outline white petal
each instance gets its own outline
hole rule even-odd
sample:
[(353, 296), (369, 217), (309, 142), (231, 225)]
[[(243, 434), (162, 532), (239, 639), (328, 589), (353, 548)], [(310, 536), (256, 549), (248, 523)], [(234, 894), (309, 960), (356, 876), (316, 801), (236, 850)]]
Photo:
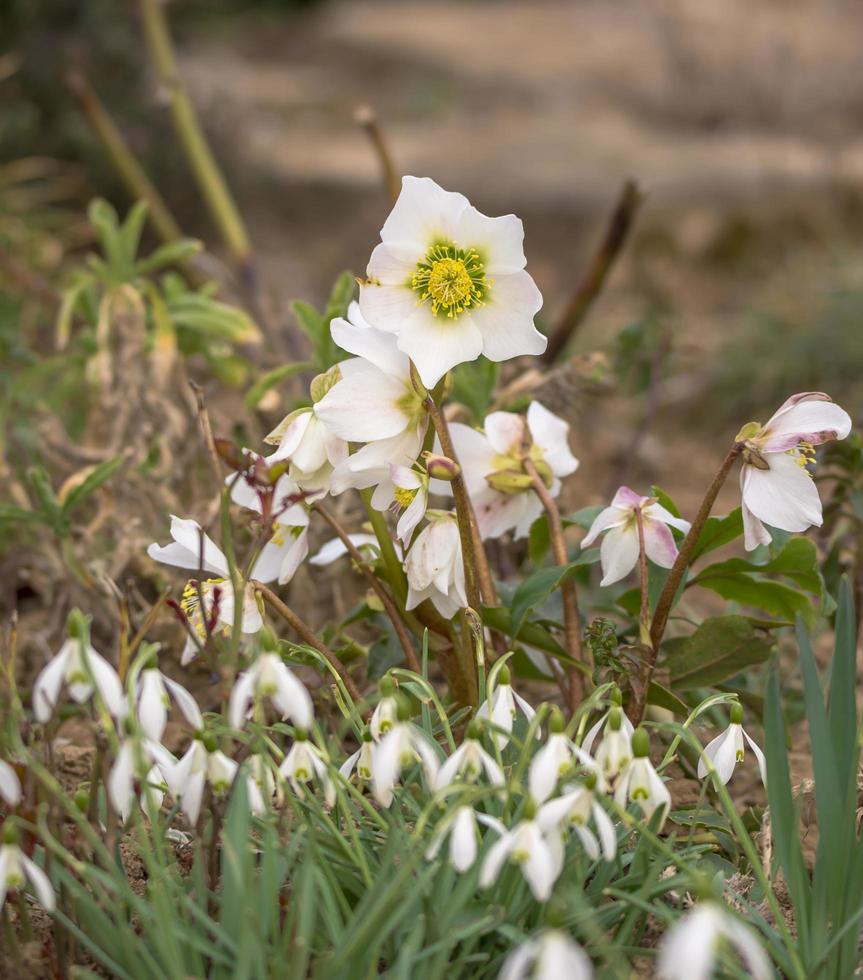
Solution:
[(347, 758), (343, 764), (339, 767), (339, 771), (343, 778), (347, 780), (360, 757), (360, 750), (358, 750)]
[[(347, 547), (340, 538), (334, 538), (325, 543), (310, 560), (310, 564), (324, 566), (332, 563), (347, 553)], [(365, 546), (378, 546), (377, 538), (371, 534), (350, 534), (348, 536), (354, 546), (358, 548)]]
[(599, 843), (596, 837), (588, 827), (580, 824), (576, 824), (573, 828), (580, 839), (586, 853), (591, 860), (598, 860), (600, 853)]
[(134, 797), (134, 747), (132, 741), (127, 739), (121, 745), (116, 759), (109, 773), (107, 784), (108, 795), (113, 808), (119, 815), (123, 823), (127, 820)]
[(163, 675), (163, 680), (168, 690), (188, 723), (196, 730), (203, 727), (203, 719), (196, 700), (182, 685)]
[(473, 311), (472, 317), (482, 339), (481, 351), (491, 361), (503, 361), (517, 356), (542, 353), (547, 345), (547, 338), (537, 330), (533, 318), (542, 306), (542, 297), (531, 276), (525, 270), (516, 273), (498, 276), (486, 295), (484, 304)]
[(594, 821), (596, 825), (604, 856), (607, 861), (613, 860), (616, 854), (617, 842), (617, 835), (613, 822), (602, 806), (594, 802), (591, 809)]
[(666, 934), (661, 941), (658, 960), (657, 976), (663, 980), (711, 980), (715, 955), (715, 944), (717, 936), (712, 917), (708, 908), (700, 906), (693, 911), (682, 917)]
[(544, 902), (549, 898), (556, 877), (555, 872), (555, 863), (550, 849), (547, 843), (537, 833), (537, 839), (522, 867), (523, 874), (529, 885), (533, 894), (537, 901)]
[(655, 502), (643, 508), (643, 516), (647, 519), (654, 520), (658, 520), (684, 533), (688, 533), (691, 527), (690, 522), (675, 516), (659, 503)]
[(306, 688), (285, 664), (281, 663), (276, 674), (278, 689), (272, 700), (282, 713), (283, 717), (288, 717), (299, 727), (306, 730), (311, 728), (314, 718), (314, 712), (311, 698)]
[(239, 674), (235, 681), (229, 698), (228, 711), (228, 722), (231, 727), (238, 730), (243, 728), (250, 703), (253, 697), (254, 690), (257, 677), (253, 670), (247, 670)]
[(766, 787), (767, 779), (767, 773), (766, 760), (763, 752), (745, 730), (742, 731), (743, 735), (755, 754), (762, 782)]
[(755, 980), (770, 980), (774, 975), (769, 958), (763, 947), (757, 934), (751, 929), (726, 912), (723, 917), (723, 930), (729, 939), (737, 948), (748, 969), (748, 975)]
[(408, 425), (409, 419), (399, 403), (409, 391), (404, 381), (386, 374), (367, 362), (363, 362), (363, 369), (352, 372), (332, 387), (315, 407), (316, 414), (327, 427), (340, 438), (357, 442), (365, 442), (392, 437), (402, 432)]
[(792, 448), (802, 439), (815, 445), (831, 439), (843, 439), (849, 434), (852, 424), (849, 415), (822, 393), (807, 393), (802, 396), (798, 395), (789, 400), (778, 410), (765, 427), (768, 438), (764, 444), (765, 451), (772, 452)]
[(7, 804), (12, 807), (17, 806), (21, 799), (22, 795), (22, 788), (15, 769), (4, 760), (0, 759), (0, 795)]
[(373, 768), (372, 789), (376, 799), (383, 807), (388, 807), (392, 801), (392, 791), (398, 777), (400, 769), (400, 758), (402, 747), (403, 734), (398, 725), (389, 731), (373, 749)]
[[(760, 520), (753, 515), (743, 500), (741, 509), (744, 532), (744, 546), (747, 551), (753, 550), (760, 545), (770, 545), (772, 537)], [(745, 477), (745, 469), (741, 473), (741, 486)]]
[(32, 886), (40, 903), (46, 911), (53, 912), (56, 906), (55, 893), (47, 876), (43, 870), (25, 855), (21, 853), (21, 861), (24, 871)]
[(593, 980), (593, 971), (591, 961), (584, 951), (564, 933), (558, 930), (549, 930), (540, 938), (537, 962), (534, 972), (534, 980)]
[(485, 418), (483, 425), (485, 435), (493, 450), (502, 455), (506, 455), (513, 451), (520, 451), (525, 439), (525, 421), (523, 417), (514, 413), (499, 411), (492, 413)]
[(349, 306), (347, 319), (336, 318), (330, 322), (331, 336), (337, 345), (352, 354), (365, 359), (386, 374), (400, 378), (409, 378), (409, 361), (399, 350), (392, 334), (377, 329), (368, 324), (362, 316), (358, 303), (354, 301)]
[(165, 702), (165, 688), (158, 668), (148, 668), (141, 673), (141, 691), (138, 706), (138, 717), (139, 723), (146, 736), (155, 741), (160, 741), (167, 723), (167, 708)]
[(456, 318), (451, 319), (441, 312), (436, 317), (427, 305), (417, 307), (398, 333), (398, 348), (408, 355), (414, 363), (424, 385), (430, 389), (453, 367), (461, 363), (474, 361), (483, 351), (483, 336), (474, 322), (476, 313), (463, 313)]
[(646, 519), (643, 523), (643, 530), (645, 549), (648, 558), (661, 568), (672, 568), (678, 553), (678, 549), (670, 530), (665, 524), (656, 520)]
[(581, 548), (585, 549), (591, 546), (603, 531), (622, 526), (627, 520), (627, 512), (613, 505), (602, 510), (594, 520), (587, 534), (581, 542)]
[(49, 720), (56, 704), (66, 671), (67, 660), (77, 640), (66, 640), (57, 655), (50, 660), (38, 675), (34, 683), (32, 695), (33, 708), (36, 719), (43, 724)]
[(462, 806), (456, 812), (450, 832), (450, 857), (453, 867), (460, 873), (466, 872), (475, 862), (478, 849), (476, 825), (472, 809), (468, 806)]
[(513, 214), (496, 217), (486, 216), (469, 204), (459, 214), (454, 239), (463, 248), (474, 247), (480, 254), (487, 274), (492, 278), (513, 273), (523, 269), (526, 263), (523, 247), (524, 231), (522, 221)]
[[(512, 833), (506, 832), (495, 842), (486, 854), (481, 866), (478, 883), (481, 888), (487, 888), (496, 881), (512, 847)], [(478, 815), (480, 819), (482, 815)]]
[(761, 470), (749, 465), (744, 466), (743, 477), (743, 499), (750, 511), (760, 520), (774, 527), (793, 532), (802, 531), (813, 525), (820, 526), (822, 522), (821, 505), (816, 485), (807, 471), (791, 456), (784, 453), (772, 453), (765, 457), (770, 466), (770, 470)]
[(155, 544), (148, 547), (148, 555), (155, 560), (187, 569), (204, 570), (223, 576), (229, 576), (228, 567), (223, 553), (196, 521), (189, 519), (182, 519), (172, 515), (170, 533), (175, 543), (162, 547)]
[(534, 443), (542, 449), (545, 461), (551, 468), (555, 476), (562, 477), (573, 474), (580, 464), (569, 449), (569, 424), (546, 409), (541, 403), (535, 401), (530, 404), (527, 414), (527, 421)]
[(638, 563), (639, 546), (637, 528), (633, 527), (625, 527), (621, 526), (610, 529), (603, 540), (600, 553), (603, 576), (600, 586), (607, 586), (615, 583), (626, 577)]
[[(498, 980), (527, 980), (531, 975), (531, 970), (536, 954), (536, 944), (532, 941), (528, 941), (515, 949), (508, 955), (498, 976)], [(568, 976), (564, 975), (558, 980), (569, 980)]]
[(115, 718), (123, 718), (128, 710), (128, 706), (119, 677), (114, 669), (107, 661), (91, 647), (86, 652), (86, 657), (96, 685), (109, 712)]

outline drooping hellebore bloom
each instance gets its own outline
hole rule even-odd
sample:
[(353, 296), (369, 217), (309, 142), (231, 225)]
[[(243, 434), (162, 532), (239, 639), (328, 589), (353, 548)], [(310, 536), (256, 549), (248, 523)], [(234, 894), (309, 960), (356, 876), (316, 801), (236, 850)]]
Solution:
[(660, 827), (667, 816), (671, 805), (671, 796), (665, 784), (654, 768), (649, 758), (649, 736), (643, 728), (637, 728), (631, 738), (632, 760), (623, 773), (614, 792), (615, 802), (623, 808), (628, 801), (638, 804), (648, 822), (658, 808), (661, 812)]
[[(411, 466), (418, 457), (428, 425), (428, 416), (422, 399), (412, 384), (409, 357), (398, 348), (395, 335), (375, 328), (362, 317), (358, 304), (354, 302), (349, 307), (347, 319), (337, 318), (331, 323), (331, 334), (337, 345), (357, 356), (338, 363), (339, 378), (314, 405), (315, 414), (331, 433), (346, 441), (367, 444), (340, 463), (333, 475), (332, 492), (337, 493), (348, 487), (365, 488), (387, 482), (391, 465)], [(383, 510), (390, 504), (389, 500), (376, 508)]]
[(311, 697), (303, 684), (276, 652), (262, 652), (251, 666), (237, 676), (229, 699), (228, 712), (228, 723), (235, 729), (243, 728), (251, 706), (255, 702), (268, 699), (283, 718), (289, 718), (303, 730), (311, 727), (314, 715)]
[(743, 445), (743, 465), (740, 478), (745, 547), (749, 551), (772, 540), (765, 524), (790, 532), (798, 532), (823, 523), (820, 497), (807, 467), (815, 461), (815, 446), (834, 439), (845, 439), (851, 430), (851, 419), (847, 413), (822, 392), (805, 392), (790, 397), (764, 425), (754, 422), (742, 427), (735, 440)]
[(550, 928), (517, 947), (508, 955), (497, 980), (592, 980), (594, 975), (591, 961), (583, 949), (562, 930)]
[(591, 547), (601, 533), (606, 532), (601, 546), (602, 586), (608, 586), (622, 579), (636, 566), (639, 557), (638, 512), (640, 512), (643, 530), (645, 552), (648, 558), (660, 567), (671, 568), (679, 552), (669, 526), (686, 533), (690, 528), (690, 523), (673, 515), (653, 498), (640, 496), (627, 487), (620, 487), (610, 505), (598, 514), (581, 544), (582, 549)]
[(455, 517), (451, 513), (437, 512), (428, 512), (429, 522), (417, 536), (405, 559), (404, 568), (408, 582), (408, 593), (405, 609), (412, 610), (424, 600), (429, 598), (443, 618), (450, 619), (461, 609), (468, 605), (465, 588), (465, 576), (460, 535)]
[(525, 268), (522, 222), (513, 215), (491, 218), (477, 211), (462, 194), (445, 191), (431, 179), (405, 176), (399, 198), (381, 230), (381, 243), (374, 249), (367, 268), (368, 281), (361, 287), (359, 303), (363, 316), (378, 329), (396, 334), (399, 348), (413, 361), (425, 386), (431, 388), (456, 364), (474, 360), (481, 354), (496, 362), (522, 355), (543, 353), (547, 340), (534, 326), (534, 317), (542, 305), (542, 296)]
[(562, 478), (576, 472), (579, 462), (570, 451), (568, 441), (569, 425), (535, 400), (529, 406), (526, 416), (508, 412), (495, 412), (486, 417), (482, 432), (460, 423), (451, 424), (450, 431), (467, 488), (475, 509), (478, 527), (483, 538), (495, 538), (514, 528), (516, 538), (525, 537), (533, 523), (543, 511), (543, 506), (533, 486), (533, 477), (526, 472), (524, 461), (530, 460), (552, 497), (558, 497)]
[[(190, 580), (185, 587), (180, 606), (190, 632), (180, 659), (184, 666), (197, 656), (198, 645), (206, 639), (209, 631), (218, 628), (227, 633), (233, 628), (234, 612), (234, 594), (227, 560), (219, 547), (213, 542), (196, 521), (172, 516), (170, 533), (173, 541), (164, 547), (154, 543), (148, 547), (147, 553), (153, 560), (184, 569), (190, 569), (208, 572), (216, 577), (201, 581)], [(242, 632), (249, 634), (257, 633), (264, 624), (253, 589), (247, 583), (243, 598)]]
[(4, 842), (0, 848), (0, 910), (4, 906), (8, 892), (20, 890), (29, 882), (39, 902), (47, 912), (53, 912), (56, 906), (56, 897), (48, 876), (36, 863), (26, 856), (19, 846), (17, 831), (8, 823), (3, 829)]
[(720, 947), (727, 943), (736, 949), (745, 964), (746, 974), (756, 980), (769, 980), (774, 975), (768, 957), (755, 932), (715, 901), (707, 901), (699, 904), (684, 916), (669, 930), (660, 943), (657, 971), (657, 976), (663, 980), (709, 980), (713, 975)]
[(510, 672), (508, 666), (502, 666), (491, 695), (491, 707), (487, 698), (478, 709), (476, 717), (490, 721), (499, 731), (493, 731), (492, 736), (499, 750), (503, 750), (509, 742), (509, 735), (512, 730), (517, 711), (520, 710), (529, 722), (536, 713), (531, 705), (512, 688)]
[(70, 624), (70, 636), (65, 640), (57, 654), (46, 664), (34, 682), (32, 695), (33, 709), (37, 721), (44, 724), (49, 720), (56, 706), (61, 688), (65, 683), (70, 697), (79, 704), (89, 700), (97, 692), (110, 714), (117, 719), (124, 717), (128, 708), (118, 674), (107, 660), (96, 651), (87, 638), (86, 631), (80, 624)]
[(449, 857), (452, 867), (459, 873), (464, 873), (474, 865), (478, 851), (478, 831), (475, 814), (470, 806), (464, 805), (456, 808), (452, 814), (444, 819), (436, 829), (425, 855), (426, 859), (431, 861), (437, 856), (445, 840), (449, 838)]
[(723, 784), (728, 783), (738, 762), (742, 762), (744, 758), (744, 740), (749, 743), (756, 757), (762, 782), (766, 785), (766, 761), (762, 751), (742, 727), (743, 708), (738, 704), (733, 704), (730, 711), (730, 723), (727, 729), (705, 746), (697, 771), (700, 779), (709, 773), (708, 761), (715, 770)]

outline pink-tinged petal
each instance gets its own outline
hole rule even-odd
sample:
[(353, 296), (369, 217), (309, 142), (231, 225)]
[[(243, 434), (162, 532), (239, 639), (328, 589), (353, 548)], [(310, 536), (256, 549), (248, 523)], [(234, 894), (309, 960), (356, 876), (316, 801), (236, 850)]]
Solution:
[(647, 557), (657, 565), (663, 568), (671, 568), (678, 554), (678, 550), (672, 534), (666, 525), (658, 521), (648, 519), (643, 521), (644, 544)]
[(604, 587), (615, 583), (626, 577), (635, 566), (638, 560), (639, 547), (636, 527), (615, 527), (608, 531), (602, 543), (600, 552), (603, 577), (600, 584)]
[(422, 177), (404, 176), (399, 196), (381, 231), (381, 239), (394, 253), (417, 261), (425, 255), (431, 244), (442, 239), (460, 244), (471, 244), (458, 242), (457, 235), (462, 212), (471, 205), (466, 197), (460, 193), (447, 191), (430, 178)]
[(385, 373), (370, 363), (364, 363), (363, 369), (353, 372), (335, 384), (315, 406), (315, 413), (322, 423), (333, 433), (342, 439), (357, 442), (365, 442), (393, 437), (405, 430), (410, 421), (399, 403), (405, 395), (407, 390), (404, 381)]
[[(760, 545), (770, 545), (772, 537), (758, 518), (754, 516), (744, 502), (742, 502), (741, 509), (744, 532), (744, 546), (747, 551), (753, 550)], [(741, 473), (741, 482), (745, 474)]]
[(828, 395), (820, 392), (809, 392), (793, 396), (785, 402), (764, 427), (767, 438), (763, 448), (767, 452), (783, 451), (794, 446), (801, 440), (817, 444), (832, 439), (843, 439), (849, 434), (852, 424), (849, 415), (831, 400)]
[(486, 216), (469, 204), (459, 215), (455, 240), (463, 248), (473, 247), (477, 250), (484, 264), (486, 274), (493, 278), (522, 270), (527, 265), (523, 247), (524, 231), (522, 221), (513, 214), (496, 217)]
[(480, 535), (483, 540), (497, 538), (518, 525), (522, 520), (531, 495), (527, 494), (504, 494), (490, 487), (486, 487), (478, 493), (471, 495)]
[(812, 526), (820, 526), (822, 522), (821, 504), (816, 485), (807, 471), (790, 455), (779, 453), (766, 456), (770, 470), (762, 470), (749, 465), (744, 466), (742, 491), (745, 504), (756, 518), (772, 526), (791, 532), (803, 531)]
[(587, 534), (581, 543), (582, 550), (590, 547), (603, 532), (611, 529), (620, 527), (626, 522), (628, 515), (626, 511), (616, 506), (610, 506), (601, 511), (594, 520)]
[(490, 414), (485, 418), (483, 427), (489, 443), (497, 453), (505, 455), (521, 447), (525, 437), (525, 421), (523, 417), (514, 413), (499, 411)]
[(383, 372), (394, 377), (409, 378), (409, 360), (399, 351), (392, 334), (377, 329), (368, 324), (362, 316), (358, 303), (354, 301), (349, 306), (347, 319), (337, 318), (332, 321), (330, 326), (332, 339), (339, 347), (359, 357), (364, 358)]
[(691, 526), (690, 522), (675, 516), (659, 503), (653, 503), (643, 509), (643, 517), (660, 521), (686, 534), (690, 530)]
[(579, 466), (579, 462), (569, 449), (569, 423), (553, 414), (538, 401), (534, 401), (529, 405), (527, 413), (527, 422), (533, 442), (542, 450), (544, 459), (556, 477), (563, 477), (573, 474)]
[(611, 504), (612, 507), (624, 509), (630, 509), (639, 507), (649, 499), (639, 495), (629, 487), (621, 486), (615, 494)]
[(481, 337), (481, 351), (491, 361), (502, 361), (523, 355), (543, 353), (547, 345), (547, 338), (537, 330), (534, 324), (534, 317), (542, 305), (542, 296), (529, 274), (525, 271), (498, 277), (486, 295), (483, 305), (473, 310), (472, 318)]

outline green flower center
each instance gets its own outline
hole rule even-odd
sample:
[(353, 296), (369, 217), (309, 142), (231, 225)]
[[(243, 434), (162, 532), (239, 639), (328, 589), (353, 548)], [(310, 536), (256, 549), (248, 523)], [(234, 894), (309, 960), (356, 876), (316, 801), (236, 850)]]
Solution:
[(473, 248), (463, 249), (448, 243), (437, 243), (431, 247), (426, 255), (418, 264), (410, 283), (412, 289), (418, 294), (420, 304), (429, 303), (433, 316), (441, 314), (454, 319), (469, 309), (483, 304), (484, 297), (491, 282), (485, 277), (484, 265), (477, 251)]

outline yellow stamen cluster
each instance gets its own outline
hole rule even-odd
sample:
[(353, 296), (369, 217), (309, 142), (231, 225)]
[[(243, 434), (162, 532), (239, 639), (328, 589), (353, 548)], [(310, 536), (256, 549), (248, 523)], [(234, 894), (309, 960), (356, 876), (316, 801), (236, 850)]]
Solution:
[(395, 501), (399, 508), (404, 509), (408, 508), (415, 498), (419, 488), (412, 489), (394, 486), (394, 495)]
[(804, 468), (815, 463), (816, 459), (816, 451), (814, 445), (809, 442), (801, 440), (797, 447), (786, 451), (788, 455), (793, 456), (800, 467)]
[(433, 316), (442, 314), (451, 319), (456, 317), (473, 307), (481, 306), (491, 280), (486, 279), (483, 262), (474, 248), (462, 249), (450, 243), (437, 243), (431, 247), (426, 255), (418, 264), (410, 283), (411, 287), (419, 296), (419, 304), (429, 303)]
[[(189, 580), (185, 585), (181, 599), (180, 606), (189, 624), (199, 638), (204, 639), (208, 630), (204, 616), (212, 611), (212, 604), (209, 600), (215, 587), (220, 585), (226, 580), (217, 578), (199, 582), (195, 580)], [(202, 610), (201, 605), (201, 596), (203, 596), (205, 605), (209, 604), (210, 608)]]

